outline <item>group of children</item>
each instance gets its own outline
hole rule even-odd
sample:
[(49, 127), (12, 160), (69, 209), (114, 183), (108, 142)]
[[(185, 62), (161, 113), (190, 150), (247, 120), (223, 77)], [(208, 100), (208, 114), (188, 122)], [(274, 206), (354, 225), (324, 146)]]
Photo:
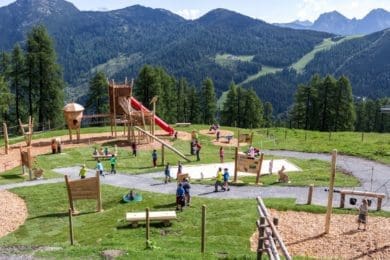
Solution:
[(214, 186), (214, 192), (218, 192), (218, 187), (221, 187), (221, 190), (224, 191), (230, 191), (229, 185), (228, 184), (230, 176), (230, 175), (227, 168), (224, 168), (224, 172), (222, 174), (222, 169), (223, 168), (219, 167), (216, 176), (216, 180)]

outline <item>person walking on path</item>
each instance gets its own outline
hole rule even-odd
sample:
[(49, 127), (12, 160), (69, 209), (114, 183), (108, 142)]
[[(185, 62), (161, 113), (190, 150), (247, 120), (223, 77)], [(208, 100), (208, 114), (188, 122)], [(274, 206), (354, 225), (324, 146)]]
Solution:
[(219, 150), (220, 163), (223, 163), (224, 161), (224, 150), (222, 146), (221, 146)]
[(360, 224), (363, 224), (363, 229), (365, 232), (367, 223), (368, 207), (368, 202), (366, 198), (365, 197), (362, 201), (362, 202), (358, 209), (359, 210), (358, 217), (358, 228), (356, 229), (360, 230)]
[(215, 186), (214, 184), (215, 188), (214, 192), (218, 192), (218, 186), (220, 186), (223, 191), (223, 183), (222, 185), (223, 177), (222, 169), (220, 166), (217, 172)]
[(228, 168), (224, 168), (223, 179), (224, 183), (223, 184), (223, 190), (225, 190), (230, 191), (229, 184), (228, 184), (230, 176), (228, 170)]
[(98, 160), (95, 168), (96, 168), (100, 175), (104, 177), (105, 177), (104, 172), (104, 168), (102, 162), (99, 160)]
[(137, 146), (136, 142), (132, 142), (131, 146), (132, 148), (132, 154), (135, 158), (137, 155)]
[(183, 186), (182, 186), (185, 192), (185, 204), (186, 206), (190, 206), (190, 199), (191, 201), (190, 191), (191, 187), (189, 183), (189, 179), (188, 178), (184, 178), (183, 182)]
[(165, 183), (171, 182), (170, 169), (170, 165), (171, 164), (167, 163), (164, 171), (165, 179), (164, 183), (167, 184)]
[(200, 161), (200, 154), (201, 146), (199, 142), (197, 140), (195, 143), (196, 151), (195, 149), (197, 160), (198, 161)]
[(116, 167), (117, 159), (115, 155), (113, 153), (110, 159), (111, 170), (111, 174), (116, 174)]
[(157, 155), (157, 151), (154, 149), (152, 153), (152, 155), (153, 167), (156, 168), (157, 166), (157, 160), (158, 156)]
[(80, 170), (79, 175), (81, 178), (81, 179), (85, 179), (86, 178), (86, 174), (87, 170), (86, 171), (86, 166), (87, 165), (83, 164)]
[(185, 204), (185, 191), (183, 187), (182, 183), (179, 183), (176, 192), (176, 210), (179, 210), (179, 206), (181, 211), (183, 211), (183, 208)]

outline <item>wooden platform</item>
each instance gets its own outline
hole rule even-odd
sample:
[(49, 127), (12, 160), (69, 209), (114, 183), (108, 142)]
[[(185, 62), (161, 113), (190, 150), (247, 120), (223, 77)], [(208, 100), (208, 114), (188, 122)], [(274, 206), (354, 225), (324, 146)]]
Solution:
[(185, 127), (189, 126), (192, 124), (190, 123), (186, 123), (182, 122), (184, 123), (176, 123), (175, 126), (180, 127), (180, 126)]
[[(150, 211), (149, 214), (150, 221), (161, 221), (166, 225), (170, 224), (170, 220), (174, 220), (177, 219), (176, 212), (174, 211)], [(146, 212), (127, 212), (125, 218), (127, 222), (131, 222), (133, 227), (137, 226), (139, 221), (146, 221)]]

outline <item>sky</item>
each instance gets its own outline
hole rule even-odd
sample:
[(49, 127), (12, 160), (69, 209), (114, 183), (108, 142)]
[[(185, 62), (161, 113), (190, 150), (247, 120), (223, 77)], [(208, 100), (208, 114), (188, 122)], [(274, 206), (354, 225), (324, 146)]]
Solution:
[[(322, 13), (336, 10), (348, 18), (362, 18), (371, 10), (377, 8), (383, 8), (390, 11), (390, 0), (109, 0), (67, 0), (73, 4), (80, 10), (96, 10), (101, 11), (118, 9), (137, 4), (154, 8), (161, 8), (169, 10), (182, 16), (187, 19), (196, 19), (211, 10), (217, 8), (223, 8), (238, 12), (254, 18), (260, 19), (270, 23), (281, 22), (290, 22), (298, 19), (314, 21)], [(9, 4), (15, 0), (0, 0), (0, 7)]]

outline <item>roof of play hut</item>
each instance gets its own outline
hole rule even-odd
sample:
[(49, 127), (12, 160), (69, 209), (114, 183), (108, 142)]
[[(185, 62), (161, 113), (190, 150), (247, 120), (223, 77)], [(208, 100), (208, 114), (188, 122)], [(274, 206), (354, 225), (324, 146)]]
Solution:
[(66, 105), (65, 105), (63, 109), (64, 112), (79, 112), (84, 111), (84, 107), (79, 104), (75, 103), (70, 103)]

